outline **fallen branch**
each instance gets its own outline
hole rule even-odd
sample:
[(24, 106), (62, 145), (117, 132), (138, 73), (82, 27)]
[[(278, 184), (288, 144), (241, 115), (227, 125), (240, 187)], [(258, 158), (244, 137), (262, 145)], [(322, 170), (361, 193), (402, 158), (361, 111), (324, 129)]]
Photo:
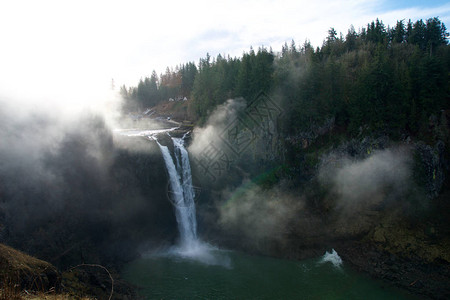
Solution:
[(420, 279), (417, 279), (411, 283), (410, 282), (410, 286), (412, 286)]

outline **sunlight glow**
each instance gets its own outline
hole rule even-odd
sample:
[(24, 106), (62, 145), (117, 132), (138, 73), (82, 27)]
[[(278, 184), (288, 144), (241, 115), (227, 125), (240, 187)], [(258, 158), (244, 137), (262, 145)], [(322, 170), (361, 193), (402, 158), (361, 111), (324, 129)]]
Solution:
[(320, 46), (327, 34), (327, 30), (331, 27), (344, 34), (352, 23), (356, 29), (378, 17), (388, 25), (399, 19), (439, 16), (444, 23), (450, 20), (450, 4), (444, 4), (427, 8), (410, 8), (383, 11), (383, 1), (365, 0), (360, 1), (340, 0), (332, 2), (322, 0), (312, 1), (292, 1), (276, 2), (272, 0), (256, 1), (230, 1), (212, 5), (209, 1), (200, 0), (196, 1), (84, 1), (68, 2), (44, 0), (40, 1), (7, 1), (0, 3), (0, 39), (2, 43), (0, 50), (0, 96), (7, 96), (16, 99), (52, 102), (67, 105), (89, 105), (101, 98), (111, 89), (111, 81), (114, 77), (116, 91), (121, 84), (135, 85), (141, 77), (149, 76), (154, 68), (158, 73), (165, 72), (166, 65), (172, 67), (188, 61), (196, 62), (208, 52), (214, 57), (220, 53), (238, 57), (251, 46), (255, 48), (263, 45), (279, 52), (282, 44), (294, 39), (299, 46), (308, 38), (314, 46)]

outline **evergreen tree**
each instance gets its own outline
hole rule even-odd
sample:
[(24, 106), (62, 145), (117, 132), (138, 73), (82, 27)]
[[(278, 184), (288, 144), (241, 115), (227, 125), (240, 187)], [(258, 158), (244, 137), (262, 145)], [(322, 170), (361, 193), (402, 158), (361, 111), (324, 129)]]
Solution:
[(141, 79), (137, 87), (129, 88), (121, 87), (121, 93), (126, 102), (133, 103), (140, 108), (156, 104), (160, 101), (166, 101), (169, 97), (188, 96), (192, 98), (190, 108), (200, 123), (204, 122), (217, 105), (224, 103), (229, 98), (242, 97), (251, 102), (260, 91), (276, 94), (285, 114), (282, 126), (283, 134), (290, 135), (307, 130), (313, 124), (320, 124), (333, 118), (350, 135), (375, 132), (387, 134), (395, 138), (400, 137), (402, 133), (420, 134), (430, 116), (439, 114), (441, 109), (448, 109), (450, 51), (447, 40), (448, 36), (445, 25), (436, 17), (425, 21), (419, 20), (414, 23), (410, 20), (406, 23), (400, 19), (393, 28), (386, 28), (378, 18), (357, 32), (351, 26), (345, 37), (339, 36), (334, 28), (330, 29), (322, 47), (315, 50), (308, 40), (299, 49), (292, 40), (289, 47), (285, 42), (279, 56), (261, 46), (256, 53), (252, 48), (240, 58), (229, 58), (219, 54), (215, 59), (208, 54), (199, 60), (198, 68), (194, 63), (188, 63), (172, 69), (168, 68), (159, 78), (154, 71), (150, 78)]

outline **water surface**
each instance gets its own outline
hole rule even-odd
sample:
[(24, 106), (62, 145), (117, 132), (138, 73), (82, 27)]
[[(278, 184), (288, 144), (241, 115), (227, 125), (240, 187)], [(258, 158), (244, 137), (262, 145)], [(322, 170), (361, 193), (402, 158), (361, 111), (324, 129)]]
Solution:
[(128, 264), (124, 272), (124, 277), (133, 284), (142, 287), (141, 294), (148, 299), (417, 299), (405, 292), (355, 272), (348, 268), (344, 262), (342, 266), (338, 267), (330, 261), (323, 262), (322, 258), (300, 261), (292, 261), (258, 256), (254, 256), (232, 251), (211, 250), (207, 253), (211, 256), (209, 260), (202, 260), (198, 257), (185, 257), (175, 254), (151, 255)]

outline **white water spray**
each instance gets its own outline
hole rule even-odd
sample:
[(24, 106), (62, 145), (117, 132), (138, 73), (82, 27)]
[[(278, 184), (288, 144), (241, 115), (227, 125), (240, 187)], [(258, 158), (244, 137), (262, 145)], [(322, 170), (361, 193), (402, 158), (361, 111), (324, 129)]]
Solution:
[(341, 258), (338, 254), (333, 248), (331, 253), (327, 251), (326, 252), (322, 258), (320, 262), (321, 263), (329, 262), (333, 264), (335, 266), (333, 267), (339, 268), (341, 267), (343, 262)]

